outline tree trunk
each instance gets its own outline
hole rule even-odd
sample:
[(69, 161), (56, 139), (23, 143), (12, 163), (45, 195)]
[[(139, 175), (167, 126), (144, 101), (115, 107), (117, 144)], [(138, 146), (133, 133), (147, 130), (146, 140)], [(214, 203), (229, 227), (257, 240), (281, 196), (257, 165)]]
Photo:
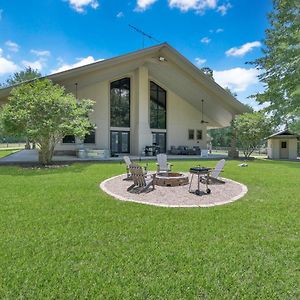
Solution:
[(29, 140), (27, 137), (26, 140), (25, 149), (30, 150), (31, 149)]
[(48, 140), (40, 143), (39, 158), (39, 162), (43, 165), (51, 164), (53, 155), (54, 148), (54, 144)]
[(228, 157), (232, 159), (236, 159), (239, 158), (239, 153), (236, 147), (237, 139), (235, 129), (232, 121), (231, 123), (232, 131), (231, 137), (230, 148), (228, 152)]

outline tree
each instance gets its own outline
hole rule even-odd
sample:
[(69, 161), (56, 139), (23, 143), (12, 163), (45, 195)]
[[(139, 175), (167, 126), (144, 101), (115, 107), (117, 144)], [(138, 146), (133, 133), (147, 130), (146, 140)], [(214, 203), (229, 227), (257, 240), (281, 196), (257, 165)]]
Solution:
[(21, 72), (16, 72), (7, 79), (0, 87), (5, 87), (10, 86), (21, 83), (27, 81), (37, 78), (41, 77), (41, 73), (37, 70), (34, 69), (30, 67), (26, 67), (25, 70), (19, 71)]
[(266, 89), (263, 93), (259, 93), (254, 96), (260, 104), (264, 103), (269, 104), (266, 110), (272, 114), (277, 124), (284, 123), (288, 121), (293, 121), (300, 118), (300, 36), (299, 32), (300, 24), (300, 2), (296, 0), (273, 0), (273, 10), (269, 15), (270, 28), (266, 30), (266, 37), (264, 41), (264, 47), (263, 52), (264, 56), (250, 63), (257, 65), (255, 66), (263, 72), (259, 76), (260, 81), (264, 84)]
[(225, 90), (234, 97), (237, 97), (237, 93), (232, 91), (231, 90), (230, 88), (226, 87), (225, 86)]
[(215, 147), (229, 147), (231, 142), (232, 136), (232, 130), (231, 126), (227, 127), (214, 129), (210, 129), (209, 132), (209, 134), (212, 138), (212, 146)]
[(93, 101), (89, 100), (82, 100), (78, 103), (73, 94), (67, 94), (62, 86), (53, 84), (49, 79), (44, 79), (22, 84), (12, 89), (9, 98), (9, 102), (5, 105), (0, 113), (0, 121), (4, 130), (8, 134), (20, 136), (25, 136), (37, 143), (39, 147), (39, 162), (45, 165), (51, 162), (55, 145), (66, 135), (75, 135), (82, 138), (88, 133), (91, 128), (91, 124), (88, 118), (89, 113), (92, 111)]
[(265, 115), (261, 112), (254, 112), (252, 113), (245, 113), (241, 115), (236, 116), (235, 120), (233, 122), (233, 126), (236, 136), (238, 142), (243, 149), (244, 154), (246, 158), (250, 157), (253, 151), (261, 144), (262, 140), (271, 134), (272, 130), (272, 123), (270, 119), (265, 117)]
[(214, 80), (213, 75), (213, 70), (211, 68), (207, 67), (204, 67), (200, 69), (203, 73), (209, 77)]

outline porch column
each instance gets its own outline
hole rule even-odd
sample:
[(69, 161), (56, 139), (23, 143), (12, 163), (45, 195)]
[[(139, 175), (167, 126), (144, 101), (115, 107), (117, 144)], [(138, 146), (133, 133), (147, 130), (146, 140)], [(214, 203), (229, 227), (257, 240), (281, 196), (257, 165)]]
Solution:
[(144, 149), (146, 145), (152, 145), (152, 136), (151, 131), (149, 125), (149, 82), (148, 69), (145, 65), (138, 67), (137, 74), (137, 107), (138, 105), (137, 112), (137, 123), (136, 129), (137, 135), (135, 138), (137, 139), (136, 148), (137, 153), (134, 154), (140, 155)]

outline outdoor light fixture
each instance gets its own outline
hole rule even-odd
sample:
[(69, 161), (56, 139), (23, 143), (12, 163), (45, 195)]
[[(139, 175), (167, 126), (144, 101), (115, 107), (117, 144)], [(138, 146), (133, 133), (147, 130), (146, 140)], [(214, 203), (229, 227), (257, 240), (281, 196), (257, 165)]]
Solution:
[(158, 58), (160, 62), (165, 62), (166, 61), (165, 57), (161, 56)]

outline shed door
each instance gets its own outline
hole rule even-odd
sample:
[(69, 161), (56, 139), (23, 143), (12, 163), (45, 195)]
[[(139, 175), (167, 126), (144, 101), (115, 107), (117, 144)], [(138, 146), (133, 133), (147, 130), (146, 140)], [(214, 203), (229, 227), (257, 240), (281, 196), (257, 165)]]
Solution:
[(283, 159), (288, 159), (289, 157), (288, 141), (280, 141), (280, 158)]

